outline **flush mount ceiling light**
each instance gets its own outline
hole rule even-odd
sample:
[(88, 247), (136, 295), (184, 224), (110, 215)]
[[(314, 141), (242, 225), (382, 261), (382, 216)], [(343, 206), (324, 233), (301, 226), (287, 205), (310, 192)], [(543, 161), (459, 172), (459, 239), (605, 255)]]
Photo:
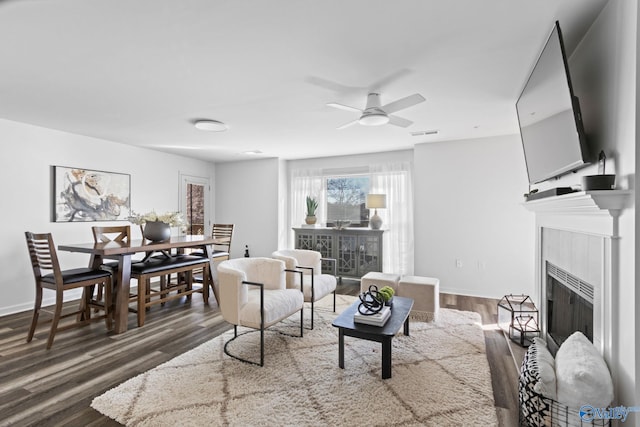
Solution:
[(228, 129), (227, 125), (219, 121), (213, 120), (198, 120), (193, 124), (197, 129), (205, 131), (218, 132), (226, 131)]

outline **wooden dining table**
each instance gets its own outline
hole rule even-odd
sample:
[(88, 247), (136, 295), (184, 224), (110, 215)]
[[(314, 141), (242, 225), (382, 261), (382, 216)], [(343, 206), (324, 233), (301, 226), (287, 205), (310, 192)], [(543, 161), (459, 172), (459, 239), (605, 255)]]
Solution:
[[(199, 235), (185, 235), (183, 236), (173, 236), (167, 240), (159, 242), (153, 242), (143, 239), (124, 241), (114, 241), (93, 243), (65, 244), (58, 245), (58, 250), (79, 253), (86, 253), (91, 255), (89, 264), (89, 268), (99, 268), (103, 263), (105, 259), (118, 259), (117, 286), (115, 290), (114, 325), (114, 332), (119, 334), (127, 331), (129, 307), (129, 301), (132, 255), (142, 252), (146, 253), (164, 251), (169, 251), (173, 249), (182, 250), (186, 248), (200, 248), (208, 258), (210, 263), (210, 273), (212, 274), (215, 268), (212, 256), (213, 252), (212, 246), (223, 243), (220, 239)], [(212, 284), (215, 300), (219, 302), (218, 293)], [(213, 284), (213, 275), (209, 283)]]

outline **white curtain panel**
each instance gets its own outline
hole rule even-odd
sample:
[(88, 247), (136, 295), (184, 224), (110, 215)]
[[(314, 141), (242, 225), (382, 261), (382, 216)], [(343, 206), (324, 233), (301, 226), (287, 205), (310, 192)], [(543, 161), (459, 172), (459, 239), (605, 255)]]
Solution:
[[(378, 209), (378, 214), (383, 220), (382, 228), (386, 230), (383, 239), (383, 272), (412, 275), (414, 271), (413, 187), (412, 180), (413, 174), (411, 161), (394, 163), (369, 165), (370, 179), (370, 193), (387, 195), (387, 209)], [(291, 184), (290, 227), (298, 227), (303, 224), (306, 216), (306, 196), (315, 197), (318, 201), (318, 208), (316, 214), (318, 223), (326, 224), (326, 195), (325, 178), (322, 169), (293, 169), (291, 173)], [(291, 231), (290, 244), (294, 248), (293, 235)]]
[(383, 272), (412, 275), (414, 271), (414, 238), (412, 166), (411, 162), (400, 162), (396, 163), (370, 165), (371, 180), (370, 193), (387, 195), (387, 209), (378, 209), (378, 214), (383, 220), (382, 228), (386, 230), (383, 239)]
[(290, 227), (297, 227), (305, 223), (306, 213), (306, 200), (307, 196), (314, 198), (318, 201), (318, 207), (316, 211), (317, 223), (325, 222), (326, 192), (324, 186), (324, 179), (321, 169), (295, 169), (291, 171), (291, 176), (290, 180), (291, 186)]

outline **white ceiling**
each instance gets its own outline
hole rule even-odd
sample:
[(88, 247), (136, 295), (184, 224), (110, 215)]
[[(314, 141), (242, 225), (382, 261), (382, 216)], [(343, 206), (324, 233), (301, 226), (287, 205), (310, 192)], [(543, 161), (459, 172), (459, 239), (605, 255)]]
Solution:
[[(215, 161), (248, 159), (247, 150), (261, 150), (259, 157), (304, 158), (411, 148), (416, 143), (518, 133), (515, 101), (555, 21), (559, 20), (570, 53), (608, 0), (320, 0), (0, 0), (0, 117), (79, 134)], [(416, 122), (406, 129), (394, 126), (368, 127), (357, 125), (341, 130), (335, 128), (357, 118), (357, 114), (328, 107), (330, 101), (363, 108), (368, 91), (379, 89), (383, 104), (419, 92), (427, 101), (395, 114)], [(198, 131), (191, 124), (198, 118), (221, 120), (230, 126), (224, 134)], [(438, 135), (413, 137), (410, 131), (439, 130)]]

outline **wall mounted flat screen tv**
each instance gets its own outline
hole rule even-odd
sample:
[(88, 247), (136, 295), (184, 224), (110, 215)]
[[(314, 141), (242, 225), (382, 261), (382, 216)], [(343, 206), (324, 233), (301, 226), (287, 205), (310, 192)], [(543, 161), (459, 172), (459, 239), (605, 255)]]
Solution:
[(573, 93), (565, 49), (559, 24), (557, 20), (552, 31), (516, 103), (516, 107), (527, 170), (530, 184), (536, 184), (576, 170), (589, 164), (589, 160), (578, 100)]

